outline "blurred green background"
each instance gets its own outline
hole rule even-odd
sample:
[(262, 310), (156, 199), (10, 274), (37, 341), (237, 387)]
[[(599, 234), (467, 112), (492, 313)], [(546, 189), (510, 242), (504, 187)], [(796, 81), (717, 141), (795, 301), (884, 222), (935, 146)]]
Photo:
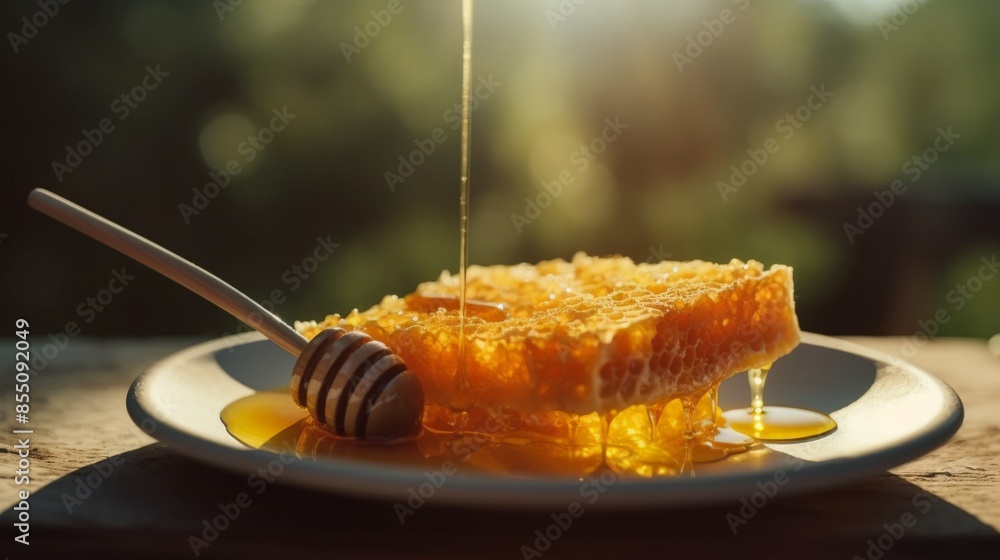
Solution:
[[(941, 308), (952, 317), (939, 334), (987, 337), (1000, 330), (1000, 279), (983, 281), (959, 309), (955, 295), (1000, 248), (1000, 38), (995, 30), (1000, 4), (973, 0), (896, 1), (876, 0), (626, 2), (591, 0), (476, 0), (473, 75), (484, 84), (472, 120), (471, 262), (479, 265), (571, 257), (575, 251), (650, 259), (756, 260), (794, 265), (798, 309), (803, 329), (832, 334), (912, 334)], [(34, 332), (58, 332), (75, 320), (85, 335), (191, 334), (213, 336), (236, 331), (236, 321), (137, 264), (25, 208), (24, 197), (31, 187), (44, 186), (129, 227), (202, 265), (259, 300), (282, 300), (274, 310), (287, 319), (320, 319), (327, 313), (363, 308), (458, 267), (459, 132), (452, 128), (460, 91), (461, 6), (459, 0), (221, 2), (71, 2), (49, 17), (38, 2), (5, 2), (0, 9), (10, 48), (3, 56), (6, 133), (0, 252), (3, 307), (31, 320)], [(907, 188), (858, 236), (844, 232), (897, 179)], [(69, 172), (52, 170), (106, 117), (115, 127)], [(779, 146), (735, 191), (719, 186), (770, 138)], [(231, 160), (241, 169), (197, 214), (182, 211)], [(914, 179), (914, 162), (948, 126), (960, 136)], [(136, 279), (102, 305), (101, 292), (121, 265)], [(616, 119), (626, 127), (589, 159), (584, 151)], [(284, 108), (294, 115), (280, 131), (259, 135), (260, 150), (250, 142)], [(319, 237), (340, 244), (310, 272)], [(387, 181), (386, 172), (400, 173), (400, 158), (421, 161), (402, 182)], [(156, 65), (166, 74), (154, 89), (133, 90)], [(573, 181), (548, 200), (541, 192), (562, 173)], [(805, 111), (813, 88), (834, 93)], [(532, 219), (525, 199), (551, 202)], [(89, 313), (88, 297), (98, 298), (100, 313)], [(421, 143), (435, 153), (413, 155)]]

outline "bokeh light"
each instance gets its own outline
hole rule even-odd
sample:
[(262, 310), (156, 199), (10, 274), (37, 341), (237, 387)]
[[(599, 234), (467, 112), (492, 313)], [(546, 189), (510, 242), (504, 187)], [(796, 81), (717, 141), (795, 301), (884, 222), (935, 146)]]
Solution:
[[(901, 3), (889, 0), (586, 2), (476, 0), (474, 77), (488, 82), (473, 114), (471, 258), (478, 265), (571, 257), (574, 252), (724, 261), (734, 257), (795, 266), (798, 311), (805, 329), (834, 334), (910, 334), (918, 321), (945, 305), (948, 291), (1000, 247), (997, 151), (1000, 120), (1000, 40), (992, 28), (1000, 6), (975, 0), (930, 0), (892, 20)], [(13, 311), (38, 310), (39, 298), (12, 296), (31, 291), (32, 277), (44, 277), (50, 331), (74, 318), (72, 311), (123, 259), (23, 211), (23, 195), (30, 187), (48, 186), (178, 251), (261, 299), (278, 289), (287, 297), (277, 313), (290, 319), (311, 319), (370, 306), (389, 293), (402, 294), (458, 265), (458, 132), (453, 119), (460, 88), (460, 1), (407, 2), (385, 22), (385, 0), (245, 2), (219, 14), (213, 3), (140, 1), (70, 7), (4, 64), (18, 87), (5, 89), (6, 106), (18, 108), (9, 129), (25, 132), (7, 151), (17, 188), (3, 194), (12, 226), (29, 224), (33, 234), (0, 246), (32, 269), (30, 276), (5, 276), (2, 294)], [(148, 274), (86, 330), (88, 334), (215, 334), (236, 329), (231, 319)], [(171, 74), (62, 182), (53, 176), (52, 163), (110, 112), (109, 105), (158, 63)], [(988, 337), (1000, 329), (994, 309), (1000, 283), (988, 286), (942, 333)], [(896, 179), (905, 180), (909, 190), (856, 240), (843, 228)], [(341, 244), (328, 261), (294, 290), (281, 277), (326, 235)], [(243, 169), (187, 224), (178, 209), (233, 159)], [(718, 185), (773, 136), (781, 145), (731, 196), (722, 197)], [(904, 166), (949, 126), (962, 137), (913, 181)], [(296, 116), (251, 162), (238, 147), (283, 108)], [(820, 86), (835, 93), (788, 137), (777, 129)], [(515, 218), (565, 171), (572, 179), (530, 223), (518, 229)], [(616, 117), (629, 126), (584, 166), (578, 154)], [(444, 137), (397, 185), (387, 180), (438, 128)], [(9, 22), (19, 21), (22, 7), (10, 3), (0, 9)], [(565, 3), (575, 6), (572, 13), (552, 19)], [(714, 23), (728, 9), (733, 21)]]

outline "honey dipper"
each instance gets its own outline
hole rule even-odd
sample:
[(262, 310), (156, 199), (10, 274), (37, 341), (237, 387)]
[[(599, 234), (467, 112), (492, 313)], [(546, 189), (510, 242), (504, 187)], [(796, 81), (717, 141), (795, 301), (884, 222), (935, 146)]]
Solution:
[(424, 398), (421, 382), (388, 347), (361, 332), (329, 328), (308, 341), (286, 323), (241, 292), (205, 270), (139, 235), (45, 189), (33, 189), (28, 197), (28, 204), (36, 210), (120, 252), (178, 283), (218, 306), (297, 357), (290, 383), (292, 397), (297, 405), (306, 409), (316, 421), (338, 435), (363, 439), (383, 440), (403, 437), (420, 429)]

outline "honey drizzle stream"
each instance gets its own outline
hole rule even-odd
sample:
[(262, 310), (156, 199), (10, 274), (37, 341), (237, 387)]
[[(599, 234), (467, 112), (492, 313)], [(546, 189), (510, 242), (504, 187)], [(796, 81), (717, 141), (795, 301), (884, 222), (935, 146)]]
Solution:
[(465, 334), (468, 252), (469, 193), (470, 195), (469, 176), (470, 118), (470, 98), (472, 59), (472, 28), (473, 0), (463, 0), (462, 5), (463, 34), (462, 81), (461, 161), (460, 190), (460, 254), (459, 273), (460, 283), (459, 306), (460, 319), (458, 361), (455, 379), (455, 389), (456, 397), (451, 404), (454, 409), (462, 411), (464, 421), (466, 412), (474, 403), (468, 394), (470, 388), (467, 375)]
[(751, 405), (752, 413), (756, 416), (760, 416), (763, 412), (764, 405), (763, 394), (767, 376), (772, 366), (768, 365), (760, 368), (753, 368), (748, 371), (748, 375), (750, 387), (751, 399)]
[(685, 424), (683, 437), (685, 441), (684, 448), (684, 455), (683, 464), (680, 472), (694, 477), (693, 458), (695, 439), (694, 422), (695, 404), (690, 397), (682, 397), (681, 401), (684, 413), (684, 420)]

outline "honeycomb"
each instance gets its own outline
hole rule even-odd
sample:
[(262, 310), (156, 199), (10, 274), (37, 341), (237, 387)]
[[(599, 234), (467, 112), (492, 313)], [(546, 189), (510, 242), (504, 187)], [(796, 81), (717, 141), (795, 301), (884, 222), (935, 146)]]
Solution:
[[(794, 309), (791, 267), (776, 265), (767, 270), (757, 261), (716, 264), (700, 261), (637, 264), (625, 257), (598, 258), (578, 252), (569, 262), (560, 259), (508, 266), (470, 266), (467, 272), (466, 369), (469, 396), (484, 408), (529, 411), (560, 411), (571, 414), (608, 413), (639, 404), (665, 403), (684, 396), (697, 400), (732, 374), (771, 363), (797, 346), (800, 334)], [(459, 347), (459, 277), (444, 271), (437, 281), (421, 283), (413, 293), (404, 297), (388, 296), (368, 311), (329, 315), (321, 322), (297, 322), (296, 327), (307, 339), (330, 327), (360, 330), (390, 346), (422, 381), (430, 405), (448, 403), (455, 397)]]

